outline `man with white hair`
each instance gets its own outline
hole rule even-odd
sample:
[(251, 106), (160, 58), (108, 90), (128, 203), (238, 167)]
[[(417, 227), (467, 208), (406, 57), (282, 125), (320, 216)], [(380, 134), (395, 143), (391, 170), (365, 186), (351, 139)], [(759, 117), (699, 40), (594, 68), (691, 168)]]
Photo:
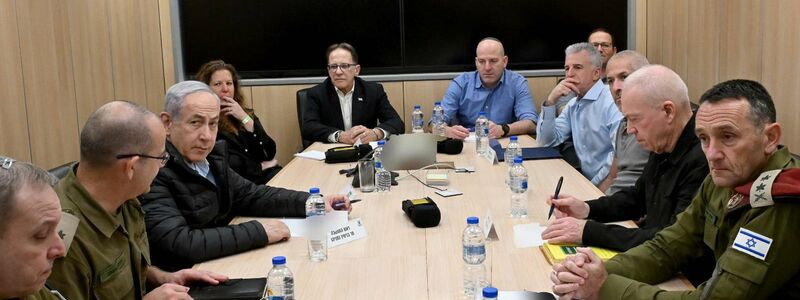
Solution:
[[(566, 48), (565, 69), (566, 79), (561, 81), (552, 91), (542, 106), (542, 111), (537, 128), (537, 140), (540, 146), (551, 147), (559, 145), (572, 138), (577, 156), (579, 157), (581, 173), (597, 186), (608, 176), (613, 158), (613, 146), (614, 136), (622, 116), (619, 110), (614, 104), (613, 98), (607, 86), (601, 80), (601, 57), (597, 49), (586, 43), (577, 43)], [(560, 97), (575, 94), (561, 114), (556, 117), (556, 103)]]
[[(215, 144), (219, 118), (220, 101), (216, 94), (204, 83), (196, 81), (185, 81), (173, 85), (166, 93), (165, 111), (160, 114), (161, 120), (167, 132), (166, 150), (170, 157), (150, 186), (150, 192), (141, 197), (154, 265), (170, 270), (184, 268), (203, 261), (243, 252), (289, 239), (291, 235), (287, 226), (278, 220), (244, 222), (239, 224), (228, 224), (238, 215), (265, 217), (307, 217), (306, 203), (309, 193), (262, 185), (257, 185), (239, 175), (228, 166), (225, 141), (220, 141)], [(326, 208), (330, 210), (334, 202), (343, 202), (342, 209), (350, 210), (349, 201), (344, 195), (325, 196)]]
[[(675, 222), (677, 215), (685, 210), (708, 172), (707, 164), (698, 139), (694, 134), (694, 122), (686, 85), (676, 73), (661, 65), (650, 65), (633, 72), (625, 81), (625, 96), (622, 100), (623, 110), (628, 121), (628, 133), (634, 135), (643, 148), (652, 152), (645, 166), (643, 174), (632, 187), (625, 188), (612, 195), (585, 202), (569, 195), (560, 194), (558, 199), (548, 199), (556, 208), (556, 219), (541, 235), (551, 243), (573, 243), (625, 251), (650, 239), (659, 231)], [(699, 270), (689, 269), (686, 275), (698, 283), (704, 281), (711, 273), (707, 264)], [(638, 219), (645, 218), (638, 228), (630, 228), (604, 223)]]

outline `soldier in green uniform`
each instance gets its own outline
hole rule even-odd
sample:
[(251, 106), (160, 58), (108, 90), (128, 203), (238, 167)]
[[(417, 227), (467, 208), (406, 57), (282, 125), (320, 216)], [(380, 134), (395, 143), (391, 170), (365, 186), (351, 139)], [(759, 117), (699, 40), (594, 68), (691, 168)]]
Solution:
[[(56, 187), (64, 212), (78, 218), (79, 222), (70, 250), (65, 257), (55, 261), (53, 273), (48, 282), (64, 294), (67, 299), (189, 299), (188, 290), (184, 285), (194, 281), (203, 281), (215, 285), (228, 277), (206, 272), (188, 269), (172, 273), (164, 272), (150, 265), (150, 255), (142, 208), (136, 197), (148, 191), (151, 181), (169, 157), (165, 152), (166, 133), (157, 116), (137, 104), (123, 101), (114, 101), (104, 105), (90, 116), (83, 128), (80, 139), (80, 161)], [(157, 287), (147, 294), (147, 286)]]
[(58, 198), (51, 187), (55, 182), (55, 178), (45, 171), (31, 164), (0, 156), (0, 299), (60, 299), (45, 286), (45, 282), (52, 269), (52, 262), (65, 254), (65, 246), (58, 233), (57, 226), (61, 218), (61, 210)]
[[(800, 294), (800, 256), (796, 252), (800, 247), (797, 230), (800, 226), (800, 169), (790, 169), (800, 165), (786, 147), (779, 146), (781, 131), (771, 97), (760, 83), (747, 80), (730, 80), (714, 86), (701, 97), (701, 104), (696, 117), (696, 132), (708, 161), (710, 172), (690, 206), (677, 219), (676, 223), (660, 232), (650, 241), (615, 257), (604, 264), (592, 252), (585, 249), (562, 264), (556, 264), (550, 278), (555, 284), (552, 290), (562, 298), (595, 299), (767, 299), (797, 299)], [(674, 276), (679, 267), (709, 251), (716, 259), (716, 266), (711, 278), (693, 291), (664, 291), (650, 284), (662, 282)]]

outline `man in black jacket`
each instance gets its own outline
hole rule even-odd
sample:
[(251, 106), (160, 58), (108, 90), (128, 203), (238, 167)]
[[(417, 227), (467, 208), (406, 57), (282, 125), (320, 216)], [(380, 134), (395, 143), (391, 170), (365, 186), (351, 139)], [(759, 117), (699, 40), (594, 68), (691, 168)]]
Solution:
[[(628, 133), (636, 136), (637, 141), (644, 149), (652, 152), (644, 168), (643, 174), (632, 187), (627, 187), (612, 195), (586, 202), (564, 194), (559, 195), (558, 199), (548, 199), (556, 208), (556, 218), (543, 233), (542, 237), (552, 243), (572, 243), (596, 246), (622, 251), (632, 248), (652, 238), (659, 231), (675, 222), (676, 215), (684, 211), (691, 201), (709, 171), (700, 143), (694, 132), (694, 121), (686, 85), (676, 73), (662, 65), (650, 65), (633, 72), (625, 81), (621, 99), (621, 106), (628, 123)], [(643, 221), (637, 229), (601, 223), (628, 220), (638, 220), (643, 217)], [(713, 264), (705, 271), (691, 271), (687, 276), (698, 281), (706, 279)]]
[[(166, 94), (165, 111), (161, 113), (161, 119), (167, 131), (166, 149), (171, 158), (160, 171), (151, 185), (150, 192), (141, 197), (145, 216), (153, 264), (166, 269), (177, 269), (215, 258), (235, 254), (288, 239), (290, 235), (289, 229), (281, 221), (271, 220), (263, 222), (252, 221), (234, 225), (228, 225), (234, 217), (240, 215), (267, 217), (306, 217), (305, 203), (309, 193), (255, 184), (245, 179), (228, 167), (227, 154), (224, 142), (215, 144), (220, 107), (219, 99), (204, 82), (186, 81), (172, 86)], [(328, 211), (333, 202), (345, 202), (345, 209), (350, 210), (349, 201), (343, 195), (325, 197)]]
[(330, 76), (324, 82), (315, 86), (308, 91), (308, 99), (303, 119), (302, 134), (304, 139), (314, 141), (352, 144), (359, 140), (364, 143), (386, 138), (390, 134), (402, 134), (405, 130), (403, 121), (392, 106), (381, 84), (369, 82), (357, 77), (360, 71), (357, 54), (352, 45), (345, 43), (331, 45), (326, 52), (328, 65), (326, 67)]

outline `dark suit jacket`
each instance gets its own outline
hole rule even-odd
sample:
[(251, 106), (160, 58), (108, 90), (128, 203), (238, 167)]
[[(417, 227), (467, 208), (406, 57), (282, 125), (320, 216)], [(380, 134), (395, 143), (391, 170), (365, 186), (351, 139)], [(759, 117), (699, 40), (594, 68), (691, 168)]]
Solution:
[[(405, 129), (403, 121), (392, 106), (381, 84), (364, 81), (363, 79), (356, 77), (352, 103), (352, 126), (360, 125), (370, 128), (379, 127), (390, 134), (402, 134)], [(303, 118), (302, 135), (305, 140), (328, 142), (328, 136), (338, 130), (344, 130), (344, 123), (338, 97), (329, 77), (325, 81), (309, 90), (307, 96), (306, 110)], [(380, 125), (376, 124), (380, 121)]]

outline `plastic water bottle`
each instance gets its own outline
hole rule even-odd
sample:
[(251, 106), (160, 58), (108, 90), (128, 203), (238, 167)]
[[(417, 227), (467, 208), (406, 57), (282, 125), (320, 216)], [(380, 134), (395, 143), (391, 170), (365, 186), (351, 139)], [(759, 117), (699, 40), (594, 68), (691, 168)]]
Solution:
[(421, 109), (421, 105), (415, 105), (412, 114), (412, 133), (422, 133), (423, 131), (424, 119), (424, 115)]
[(310, 195), (306, 202), (306, 215), (308, 216), (321, 215), (325, 215), (325, 203), (323, 198), (320, 194), (320, 189), (316, 187), (312, 187), (309, 191)]
[(267, 278), (267, 293), (268, 299), (274, 299), (293, 300), (294, 291), (293, 286), (294, 285), (293, 274), (286, 265), (286, 258), (283, 256), (276, 256), (272, 258), (273, 267), (269, 272)]
[(528, 199), (527, 195), (528, 179), (527, 171), (522, 163), (522, 156), (517, 156), (513, 161), (514, 163), (509, 170), (510, 184), (509, 184), (512, 193), (511, 196), (510, 211), (512, 218), (526, 218), (528, 214)]
[(497, 299), (498, 297), (498, 292), (497, 288), (493, 287), (484, 287), (482, 292), (483, 298), (484, 300), (491, 299)]
[(485, 244), (485, 235), (481, 227), (478, 226), (479, 221), (478, 217), (471, 216), (467, 218), (467, 226), (464, 231), (462, 237), (464, 268), (464, 291), (468, 298), (473, 298), (484, 287), (489, 285), (486, 281), (486, 269), (483, 263), (486, 257)]
[(431, 118), (432, 128), (432, 135), (443, 136), (445, 135), (444, 129), (445, 125), (444, 115), (444, 111), (441, 105), (441, 102), (435, 102)]
[(376, 172), (375, 181), (376, 179), (376, 188), (378, 192), (389, 192), (391, 187), (391, 173), (387, 170), (383, 168), (381, 162), (376, 162), (375, 165), (377, 171)]
[(505, 161), (510, 168), (513, 165), (515, 157), (522, 155), (520, 147), (518, 143), (518, 136), (511, 136), (510, 141), (505, 151), (504, 158)]
[(483, 132), (483, 128), (484, 128), (488, 127), (489, 121), (484, 111), (480, 111), (478, 115), (478, 117), (475, 122), (475, 129), (477, 133)]
[(385, 142), (384, 140), (379, 140), (377, 143), (377, 147), (374, 149), (373, 154), (373, 159), (375, 163), (382, 162), (382, 153)]
[(488, 126), (481, 129), (483, 130), (478, 132), (476, 128), (476, 150), (479, 155), (483, 155), (484, 154), (488, 151), (489, 143), (489, 130)]

